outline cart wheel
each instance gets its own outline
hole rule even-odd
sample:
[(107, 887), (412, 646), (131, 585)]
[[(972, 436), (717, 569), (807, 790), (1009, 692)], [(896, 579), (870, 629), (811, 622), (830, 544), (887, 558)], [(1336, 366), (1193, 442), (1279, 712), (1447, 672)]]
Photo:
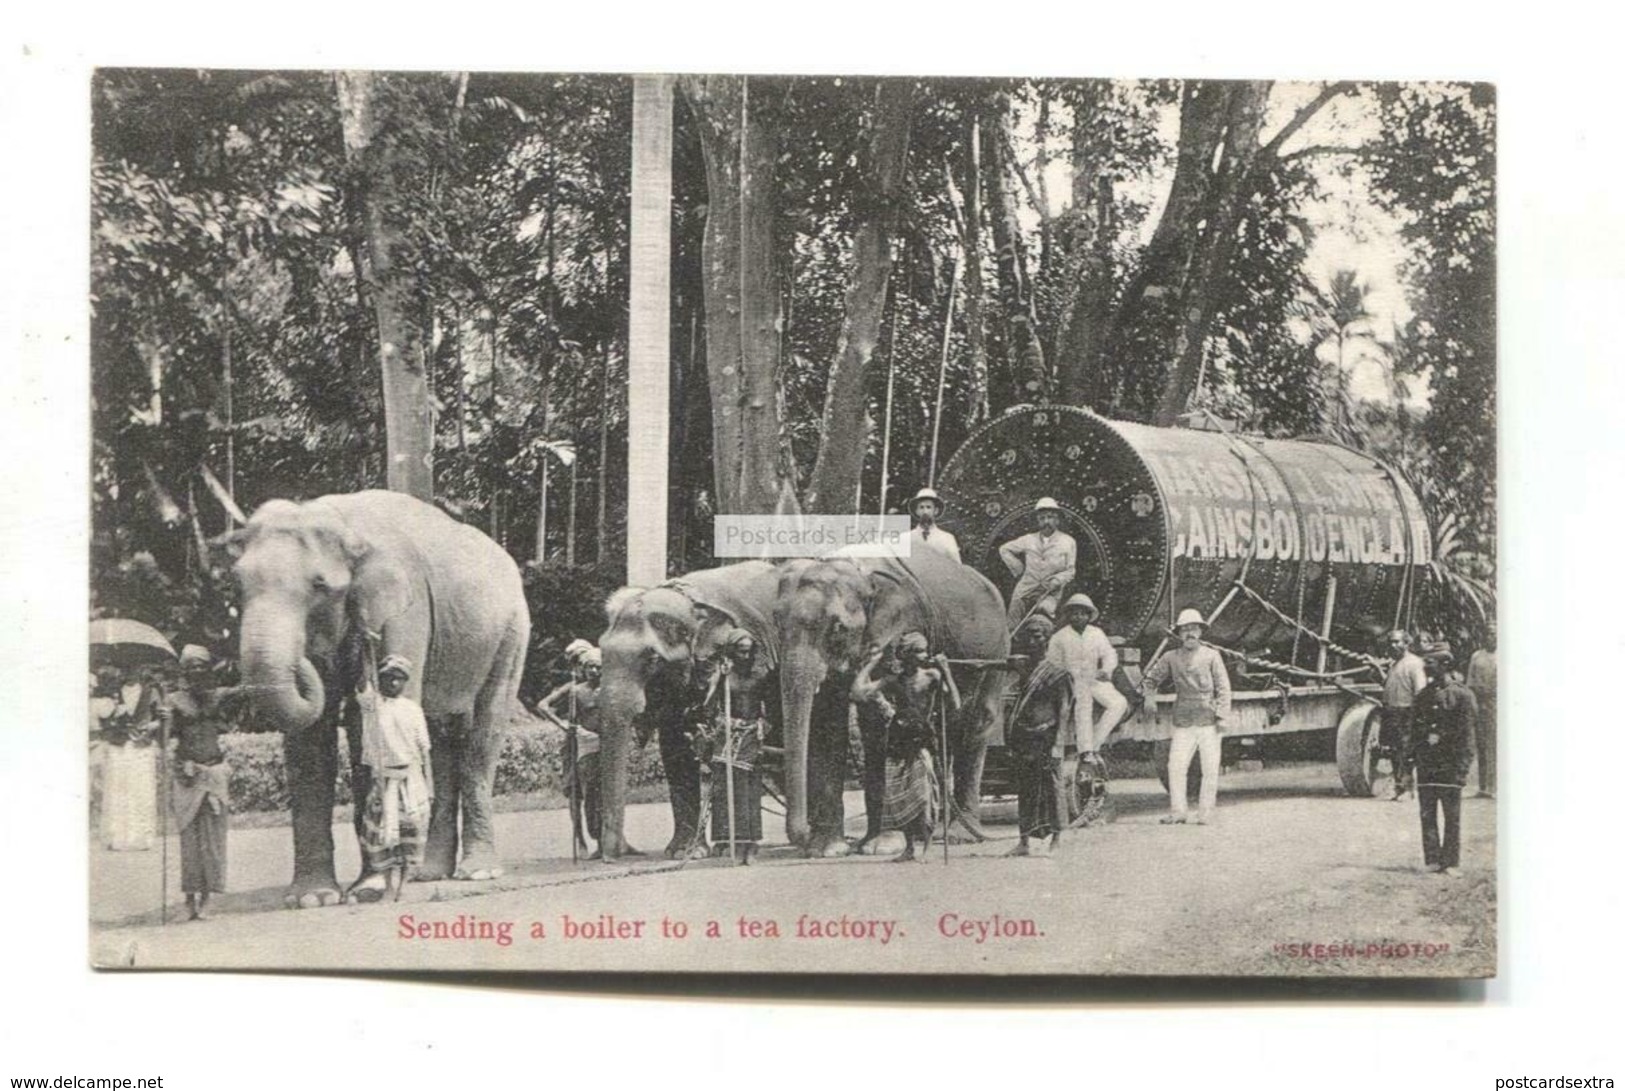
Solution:
[[(1170, 785), (1169, 770), (1169, 759), (1171, 751), (1171, 740), (1165, 739), (1156, 741), (1153, 746), (1153, 755), (1157, 776), (1165, 792), (1169, 790)], [(1202, 766), (1199, 757), (1194, 754), (1187, 774), (1187, 800), (1193, 804), (1199, 801), (1202, 778)]]
[(1109, 769), (1103, 756), (1098, 756), (1094, 763), (1078, 759), (1072, 776), (1066, 780), (1068, 795), (1068, 811), (1072, 818), (1070, 825), (1074, 828), (1086, 827), (1104, 821), (1109, 821), (1108, 806)]
[(1391, 763), (1379, 745), (1381, 713), (1380, 706), (1366, 702), (1360, 702), (1346, 709), (1339, 722), (1336, 739), (1336, 753), (1339, 776), (1346, 791), (1351, 797), (1366, 798), (1385, 794), (1392, 777)]

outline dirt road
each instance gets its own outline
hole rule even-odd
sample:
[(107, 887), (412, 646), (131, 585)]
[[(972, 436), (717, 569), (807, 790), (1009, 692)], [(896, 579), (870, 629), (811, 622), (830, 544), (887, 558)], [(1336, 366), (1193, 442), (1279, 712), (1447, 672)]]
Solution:
[[(351, 906), (298, 912), (281, 910), (281, 886), (292, 868), (287, 829), (233, 831), (232, 887), (213, 921), (157, 927), (155, 854), (99, 854), (93, 865), (91, 961), (103, 966), (172, 967), (216, 966), (473, 970), (530, 969), (882, 972), (1481, 975), (1495, 968), (1494, 801), (1465, 802), (1464, 876), (1453, 879), (1421, 873), (1416, 804), (1347, 799), (1328, 766), (1226, 774), (1215, 826), (1159, 826), (1166, 798), (1153, 780), (1114, 783), (1117, 821), (1070, 835), (1053, 857), (1006, 859), (1014, 837), (1012, 806), (990, 806), (992, 842), (934, 852), (926, 864), (900, 864), (874, 857), (809, 862), (780, 844), (750, 869), (707, 860), (681, 868), (653, 857), (627, 866), (571, 865), (563, 811), (499, 815), (499, 842), (518, 863), (496, 884), (413, 884), (399, 905)], [(656, 804), (629, 808), (628, 835), (640, 847), (659, 849), (670, 830), (667, 808)], [(340, 831), (341, 876), (357, 869), (353, 840)], [(857, 816), (862, 798), (848, 796), (848, 814)]]

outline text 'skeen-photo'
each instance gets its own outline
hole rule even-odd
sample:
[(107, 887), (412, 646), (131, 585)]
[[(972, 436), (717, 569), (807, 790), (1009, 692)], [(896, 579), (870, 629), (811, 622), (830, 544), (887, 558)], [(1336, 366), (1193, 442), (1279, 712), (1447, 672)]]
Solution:
[(93, 73), (90, 183), (89, 950), (97, 968), (1423, 978), (1486, 978), (1497, 974), (1496, 95), (1486, 83), (102, 69)]

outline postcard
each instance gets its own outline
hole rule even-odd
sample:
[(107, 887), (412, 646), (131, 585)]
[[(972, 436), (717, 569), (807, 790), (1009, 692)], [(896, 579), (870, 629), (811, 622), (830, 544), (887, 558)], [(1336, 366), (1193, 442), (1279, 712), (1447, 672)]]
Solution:
[(90, 960), (97, 968), (1285, 977), (1486, 978), (1497, 973), (1496, 97), (1484, 83), (104, 69), (93, 74), (91, 179)]

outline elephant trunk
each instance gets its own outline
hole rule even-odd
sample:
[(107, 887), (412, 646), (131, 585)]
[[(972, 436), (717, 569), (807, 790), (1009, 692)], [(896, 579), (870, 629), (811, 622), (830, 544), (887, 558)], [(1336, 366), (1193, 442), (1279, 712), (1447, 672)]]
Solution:
[(785, 652), (781, 665), (781, 692), (784, 719), (786, 819), (787, 836), (793, 844), (805, 846), (811, 842), (808, 806), (808, 761), (810, 733), (816, 695), (828, 674), (828, 662), (817, 649), (803, 645), (791, 645)]
[(617, 654), (613, 647), (606, 647), (600, 686), (600, 803), (601, 825), (600, 847), (605, 860), (620, 857), (627, 849), (624, 822), (634, 722), (646, 705), (645, 682), (634, 655)]
[(299, 732), (317, 722), (326, 705), (326, 690), (319, 671), (305, 653), (304, 610), (272, 602), (251, 603), (244, 611), (241, 630), (240, 655), (243, 686), (257, 716), (285, 732)]

